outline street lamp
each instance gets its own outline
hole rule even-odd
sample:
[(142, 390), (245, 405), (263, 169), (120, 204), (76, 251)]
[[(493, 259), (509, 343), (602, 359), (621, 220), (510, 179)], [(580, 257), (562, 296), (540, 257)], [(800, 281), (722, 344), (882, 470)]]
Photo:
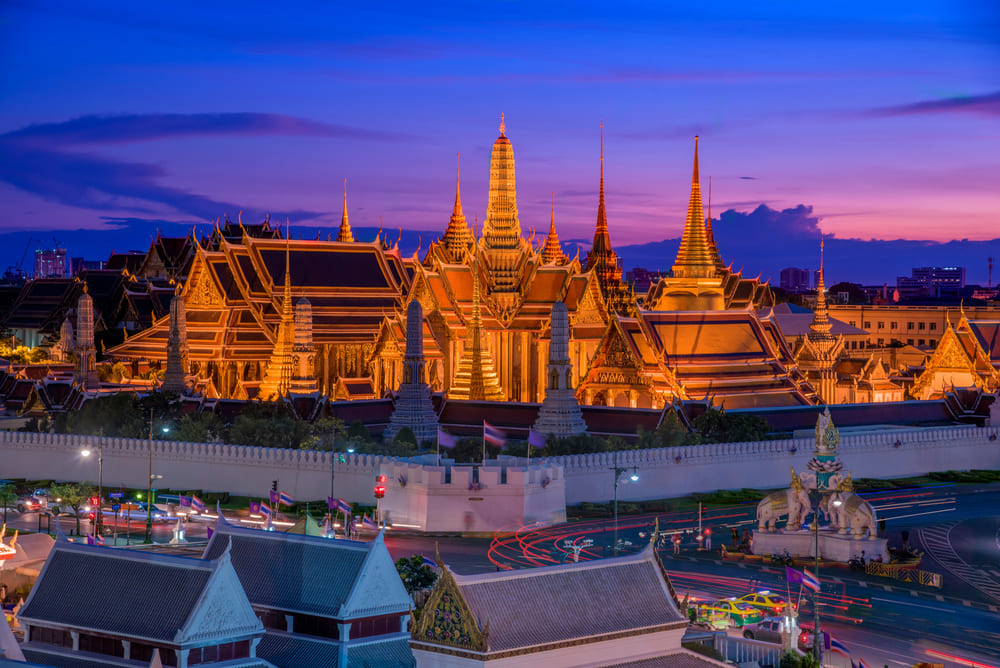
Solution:
[[(153, 428), (153, 410), (151, 407), (150, 412), (149, 447), (148, 452), (149, 457), (148, 462), (147, 509), (146, 531), (144, 544), (148, 544), (152, 543), (151, 533), (152, 535), (152, 507), (153, 503), (152, 494), (152, 482), (154, 478), (152, 471)], [(168, 433), (170, 430), (168, 426), (162, 426), (162, 433)], [(162, 476), (157, 475), (154, 479), (160, 479)]]
[[(629, 470), (626, 468), (618, 467), (617, 458), (618, 451), (616, 449), (613, 453), (613, 465), (612, 469), (614, 473), (614, 542), (613, 553), (616, 557), (619, 551), (618, 536), (618, 496), (617, 492), (620, 476)], [(633, 466), (630, 478), (631, 482), (637, 482), (639, 479), (637, 468)]]
[[(103, 523), (103, 444), (98, 443), (97, 448), (98, 453), (99, 475), (98, 506), (95, 510), (95, 519), (93, 528), (95, 540), (97, 536), (102, 535)], [(89, 457), (92, 452), (89, 448), (81, 451), (82, 456)]]
[[(815, 556), (814, 567), (814, 575), (819, 582), (819, 511), (822, 493), (819, 487), (820, 481), (817, 475), (816, 488), (810, 491), (810, 499), (813, 504), (813, 512), (814, 552)], [(820, 640), (820, 636), (819, 613), (818, 609), (819, 601), (819, 591), (813, 591), (813, 622), (814, 626), (813, 641), (813, 653), (816, 660), (821, 667), (822, 665), (822, 646)]]

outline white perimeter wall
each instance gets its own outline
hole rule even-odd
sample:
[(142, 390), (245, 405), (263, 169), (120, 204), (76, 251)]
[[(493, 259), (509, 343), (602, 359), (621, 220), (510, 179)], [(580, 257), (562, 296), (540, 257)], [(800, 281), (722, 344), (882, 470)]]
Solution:
[[(791, 470), (803, 471), (814, 449), (813, 438), (694, 446), (618, 452), (618, 467), (637, 468), (641, 480), (632, 484), (627, 473), (621, 476), (617, 496), (624, 501), (677, 497), (693, 492), (747, 487), (776, 488), (789, 484)], [(164, 476), (159, 487), (188, 490), (223, 491), (241, 495), (265, 495), (276, 478), (280, 488), (300, 500), (321, 500), (330, 494), (331, 456), (326, 452), (178, 442), (153, 441), (153, 473)], [(962, 426), (842, 435), (839, 451), (844, 464), (856, 477), (892, 478), (943, 470), (1000, 469), (1000, 438), (991, 442), (988, 436), (1000, 434), (1000, 427), (979, 428)], [(139, 489), (146, 485), (149, 441), (0, 431), (0, 478), (14, 478), (97, 481), (97, 459), (81, 457), (80, 450), (104, 443), (104, 486), (113, 488), (122, 483)], [(567, 504), (610, 500), (613, 495), (612, 453), (552, 457), (546, 462), (562, 466)], [(372, 505), (374, 477), (383, 466), (388, 470), (400, 459), (345, 453), (346, 463), (337, 463), (335, 496)], [(536, 500), (522, 499), (526, 515), (545, 513), (550, 506), (544, 495)], [(386, 496), (400, 489), (390, 478)], [(457, 491), (468, 498), (468, 486)], [(509, 477), (508, 486), (517, 486)]]

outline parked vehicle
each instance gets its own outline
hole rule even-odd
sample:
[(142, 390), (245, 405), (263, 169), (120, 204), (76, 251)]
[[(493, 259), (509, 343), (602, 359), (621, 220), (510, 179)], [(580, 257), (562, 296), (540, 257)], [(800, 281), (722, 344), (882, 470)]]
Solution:
[(36, 512), (44, 510), (48, 507), (47, 498), (48, 497), (24, 496), (18, 498), (17, 505), (17, 510), (19, 513), (32, 512)]
[(786, 638), (795, 637), (797, 645), (800, 650), (805, 650), (811, 647), (811, 631), (803, 630), (797, 623), (796, 618), (786, 617), (769, 617), (756, 624), (747, 625), (743, 631), (743, 637), (747, 639), (784, 644)]

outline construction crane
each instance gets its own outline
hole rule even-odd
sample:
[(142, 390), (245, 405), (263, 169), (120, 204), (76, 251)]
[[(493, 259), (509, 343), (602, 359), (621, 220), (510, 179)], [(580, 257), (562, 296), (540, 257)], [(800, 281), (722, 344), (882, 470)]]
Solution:
[(20, 260), (16, 266), (9, 266), (5, 272), (4, 279), (10, 281), (23, 279), (24, 275), (22, 268), (24, 262), (30, 249), (32, 242), (35, 241), (33, 238), (29, 237), (26, 244)]

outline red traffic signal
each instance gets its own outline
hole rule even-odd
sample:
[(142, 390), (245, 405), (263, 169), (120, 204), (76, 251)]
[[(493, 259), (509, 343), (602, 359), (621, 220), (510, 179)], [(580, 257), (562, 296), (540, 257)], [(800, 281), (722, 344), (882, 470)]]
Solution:
[(91, 506), (95, 507), (98, 506), (99, 502), (99, 497), (90, 497), (89, 501)]
[(387, 478), (385, 475), (378, 475), (375, 479), (376, 483), (374, 489), (374, 495), (376, 499), (384, 498), (386, 489), (385, 485)]

